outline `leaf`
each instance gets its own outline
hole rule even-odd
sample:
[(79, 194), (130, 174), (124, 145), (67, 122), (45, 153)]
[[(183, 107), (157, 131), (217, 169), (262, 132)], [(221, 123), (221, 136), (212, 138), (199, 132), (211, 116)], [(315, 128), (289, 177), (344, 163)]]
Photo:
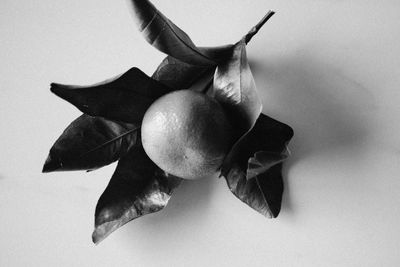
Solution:
[(51, 84), (51, 91), (60, 97), (76, 106), (80, 110), (85, 113), (92, 116), (101, 116), (108, 119), (134, 123), (140, 123), (148, 107), (159, 97), (171, 91), (171, 89), (152, 79), (137, 68), (132, 68), (117, 78), (112, 80), (108, 80), (105, 82), (90, 86), (79, 86), (63, 85), (55, 83)]
[(221, 171), (221, 175), (224, 176), (230, 189), (235, 196), (248, 205), (262, 214), (270, 218), (278, 216), (280, 210), (283, 190), (283, 184), (281, 171), (282, 167), (282, 163), (288, 156), (287, 144), (293, 136), (293, 132), (292, 128), (261, 113), (254, 126), (233, 148), (224, 161)]
[(236, 168), (232, 169), (229, 175), (226, 179), (229, 188), (235, 196), (255, 210), (268, 218), (273, 218), (277, 217), (280, 211), (283, 191), (283, 183), (281, 171), (282, 163), (273, 166), (265, 172), (250, 180), (246, 179), (245, 175)]
[(214, 70), (216, 68), (213, 66), (198, 66), (189, 64), (181, 61), (170, 56), (166, 56), (160, 64), (154, 73), (153, 72), (152, 78), (171, 88), (178, 89), (188, 89), (205, 75), (209, 72)]
[(229, 188), (239, 199), (254, 209), (268, 217), (275, 217), (279, 214), (283, 189), (283, 184), (281, 171), (282, 163), (288, 156), (286, 146), (293, 134), (292, 129), (288, 126), (261, 114), (262, 106), (248, 62), (246, 52), (246, 45), (265, 23), (275, 12), (269, 11), (256, 26), (255, 26), (234, 46), (232, 56), (227, 60), (217, 66), (214, 76), (213, 89), (207, 93), (213, 97), (222, 104), (230, 118), (237, 132), (238, 140), (226, 157), (221, 168), (221, 175), (225, 177)]
[(258, 175), (263, 173), (275, 165), (282, 162), (288, 158), (288, 150), (287, 150), (280, 153), (263, 151), (257, 152), (255, 153), (253, 157), (249, 158), (248, 162), (248, 166), (246, 174), (246, 177), (248, 180), (257, 176)]
[(95, 228), (92, 237), (94, 243), (99, 243), (111, 233), (128, 222), (143, 215), (155, 212), (164, 208), (167, 204), (171, 196), (172, 192), (180, 183), (181, 179), (170, 175), (160, 169), (149, 159), (141, 146), (138, 146), (133, 149), (119, 161), (117, 168), (111, 179), (109, 184), (97, 203), (95, 215)]
[[(167, 56), (161, 63), (153, 74), (152, 78), (171, 88), (178, 89), (187, 89), (207, 75), (215, 70), (216, 66), (200, 66), (187, 63), (184, 62), (171, 56)], [(211, 56), (213, 58), (217, 58), (221, 53), (221, 49), (226, 50), (221, 54), (224, 54), (223, 60), (228, 60), (232, 55), (234, 46), (230, 45), (223, 47), (211, 47), (205, 48)], [(273, 11), (269, 11), (261, 20), (258, 24), (251, 28), (250, 30), (243, 38), (247, 44), (251, 39), (274, 13)]]
[(234, 45), (230, 58), (219, 64), (215, 70), (213, 88), (208, 93), (223, 105), (235, 126), (238, 129), (239, 135), (242, 135), (252, 128), (255, 122), (259, 116), (262, 110), (262, 104), (258, 95), (254, 79), (249, 66), (246, 51), (246, 45), (268, 20), (273, 16), (275, 12), (270, 10), (241, 40)]
[(137, 132), (139, 128), (139, 124), (134, 124), (111, 121), (100, 117), (92, 117), (84, 114), (79, 117), (68, 126), (52, 147), (43, 168), (43, 172), (79, 170), (93, 170), (109, 164), (117, 160), (122, 156), (126, 154), (128, 150), (136, 144), (137, 136)]
[(209, 48), (197, 47), (186, 33), (165, 16), (148, 0), (131, 0), (136, 22), (140, 31), (148, 42), (159, 50), (183, 62), (195, 65), (204, 66), (211, 66), (215, 65), (220, 61), (227, 57), (230, 53), (231, 45), (222, 46), (217, 48)]
[(223, 105), (234, 120), (236, 128), (240, 129), (242, 134), (251, 129), (262, 110), (262, 104), (258, 95), (254, 80), (248, 62), (246, 54), (246, 45), (244, 38), (236, 44), (233, 51), (232, 57), (228, 60), (217, 66), (214, 76), (214, 87), (210, 94), (212, 96)]

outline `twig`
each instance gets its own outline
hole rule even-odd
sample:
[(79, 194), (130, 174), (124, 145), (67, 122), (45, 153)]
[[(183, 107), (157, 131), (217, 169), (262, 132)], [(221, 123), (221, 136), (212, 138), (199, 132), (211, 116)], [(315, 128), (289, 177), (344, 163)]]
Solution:
[(251, 27), (250, 31), (244, 36), (245, 40), (246, 45), (252, 38), (261, 28), (275, 13), (274, 11), (270, 10), (269, 10), (267, 14), (252, 28)]

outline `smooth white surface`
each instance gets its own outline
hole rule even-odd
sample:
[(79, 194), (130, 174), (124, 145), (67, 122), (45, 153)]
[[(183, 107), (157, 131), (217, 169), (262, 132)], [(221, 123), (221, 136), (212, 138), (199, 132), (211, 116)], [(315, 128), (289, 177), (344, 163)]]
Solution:
[(398, 1), (336, 1), (226, 0), (214, 1), (154, 0), (155, 4), (200, 45), (216, 45), (235, 42), (271, 8), (277, 13), (248, 45), (248, 55), (263, 102), (265, 113), (291, 125), (296, 132), (291, 147), (293, 154), (285, 169), (285, 191), (281, 215), (275, 220), (266, 219), (243, 204), (230, 193), (224, 181), (213, 178), (185, 183), (177, 190), (168, 207), (162, 211), (133, 221), (113, 234), (98, 246), (92, 245), (90, 237), (93, 225), (94, 208), (113, 171), (115, 164), (92, 173), (81, 172), (41, 174), (41, 167), (52, 144), (70, 122), (80, 114), (74, 107), (51, 94), (49, 90), (50, 82), (73, 84), (90, 84), (112, 77), (136, 65), (150, 75), (164, 56), (144, 41), (134, 26), (127, 1), (49, 1), (21, 1), (1, 0), (0, 5), (0, 138), (1, 142), (0, 179), (0, 266), (399, 266), (400, 216), (400, 123), (400, 5)]

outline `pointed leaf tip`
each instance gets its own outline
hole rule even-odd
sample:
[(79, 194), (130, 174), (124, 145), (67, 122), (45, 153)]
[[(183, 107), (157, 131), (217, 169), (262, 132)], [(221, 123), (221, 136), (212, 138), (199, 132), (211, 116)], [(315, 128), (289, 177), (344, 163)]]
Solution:
[(144, 152), (143, 148), (138, 146), (132, 149), (123, 157), (119, 161), (116, 169), (108, 185), (99, 200), (96, 206), (95, 217), (95, 228), (91, 238), (95, 244), (100, 242), (113, 232), (130, 221), (139, 217), (162, 210), (167, 204), (171, 196), (173, 191), (179, 184), (182, 179), (169, 175), (157, 167)]
[(47, 173), (52, 172), (60, 168), (61, 166), (60, 162), (53, 159), (50, 154), (49, 154), (43, 166), (42, 173)]
[(137, 123), (141, 121), (147, 108), (159, 97), (173, 90), (149, 77), (137, 68), (131, 68), (126, 72), (118, 76), (99, 83), (87, 86), (63, 85), (52, 82), (50, 90), (56, 95), (72, 104), (84, 113), (93, 116), (99, 116), (107, 119), (132, 123)]
[(108, 120), (101, 117), (94, 117), (83, 114), (70, 124), (56, 141), (53, 145), (47, 158), (43, 168), (43, 172), (82, 170), (93, 170), (109, 164), (117, 160), (128, 152), (129, 149), (137, 143), (137, 133), (140, 126), (136, 124), (125, 123)]
[(119, 227), (114, 223), (113, 225), (113, 222), (109, 222), (101, 225), (96, 226), (92, 234), (92, 242), (96, 245), (97, 245), (101, 242)]
[[(71, 103), (73, 103), (79, 100), (75, 94), (71, 91), (72, 87), (72, 86), (65, 85), (57, 83), (51, 83), (50, 87), (50, 91), (54, 94), (60, 98), (65, 100)], [(81, 110), (82, 112), (86, 112), (82, 109)]]
[(51, 83), (50, 86), (50, 91), (60, 97), (62, 97), (58, 94), (60, 94), (66, 90), (67, 88), (67, 86), (62, 84), (56, 83)]

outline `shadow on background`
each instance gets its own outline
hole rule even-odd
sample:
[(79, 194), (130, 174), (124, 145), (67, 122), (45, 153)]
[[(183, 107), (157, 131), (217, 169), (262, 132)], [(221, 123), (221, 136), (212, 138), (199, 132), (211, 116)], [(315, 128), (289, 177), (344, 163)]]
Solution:
[[(128, 233), (125, 241), (131, 245), (136, 245), (139, 243), (132, 244), (132, 237), (134, 241), (136, 237), (146, 235), (153, 235), (152, 239), (142, 239), (138, 242), (144, 245), (152, 246), (152, 242), (158, 239), (154, 235), (158, 235), (161, 243), (165, 242), (161, 236), (169, 235), (172, 232), (179, 232), (179, 229), (186, 229), (191, 226), (195, 229), (202, 226), (203, 217), (207, 217), (209, 206), (215, 187), (219, 181), (216, 177), (211, 177), (190, 181), (183, 181), (180, 185), (173, 193), (168, 205), (161, 211), (151, 214), (143, 216), (131, 222), (126, 225)], [(182, 228), (178, 226), (182, 224)]]
[(284, 166), (283, 170), (285, 187), (283, 201), (282, 212), (292, 212), (288, 179), (289, 172), (297, 163), (310, 157), (322, 157), (332, 153), (338, 154), (355, 160), (361, 156), (367, 135), (370, 121), (369, 111), (375, 109), (373, 96), (370, 91), (359, 82), (348, 75), (340, 67), (335, 67), (326, 63), (311, 51), (301, 50), (290, 56), (265, 60), (261, 62), (256, 60), (250, 63), (264, 105), (263, 112), (272, 117), (290, 125), (294, 130), (295, 134), (290, 144), (292, 155)]
[[(355, 159), (359, 156), (368, 133), (369, 117), (367, 111), (375, 108), (372, 93), (359, 82), (353, 79), (339, 68), (328, 65), (307, 51), (301, 51), (291, 56), (251, 62), (251, 66), (264, 107), (264, 113), (289, 125), (294, 128), (295, 135), (290, 144), (292, 155), (284, 166), (283, 172), (285, 187), (282, 206), (282, 213), (293, 213), (288, 178), (290, 169), (300, 162), (310, 157), (321, 157), (334, 153)], [(132, 243), (132, 237), (141, 238), (147, 234), (164, 233), (171, 231), (179, 231), (179, 224), (193, 224), (195, 228), (202, 224), (202, 218), (206, 216), (215, 186), (219, 181), (214, 177), (192, 181), (184, 181), (174, 193), (167, 207), (159, 212), (141, 217), (128, 224), (126, 242)], [(152, 239), (139, 241), (150, 247), (154, 241), (154, 236)]]

